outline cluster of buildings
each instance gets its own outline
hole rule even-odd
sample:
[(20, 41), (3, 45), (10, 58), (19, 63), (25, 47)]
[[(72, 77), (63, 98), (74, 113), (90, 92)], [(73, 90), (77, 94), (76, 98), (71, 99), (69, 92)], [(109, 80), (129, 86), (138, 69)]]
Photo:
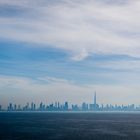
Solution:
[(107, 105), (100, 104), (102, 105), (97, 104), (96, 99), (96, 93), (95, 91), (93, 102), (92, 104), (88, 104), (84, 102), (81, 106), (77, 105), (77, 104), (69, 106), (68, 102), (63, 103), (65, 104), (60, 104), (59, 102), (51, 103), (53, 104), (46, 105), (41, 102), (37, 108), (37, 105), (36, 104), (32, 102), (31, 104), (27, 103), (25, 106), (21, 107), (21, 105), (18, 105), (10, 103), (9, 104), (7, 108), (8, 109), (3, 109), (1, 105), (0, 106), (0, 111), (140, 111), (140, 106), (136, 106), (133, 104), (125, 106), (123, 105), (120, 106), (118, 105), (105, 104)]

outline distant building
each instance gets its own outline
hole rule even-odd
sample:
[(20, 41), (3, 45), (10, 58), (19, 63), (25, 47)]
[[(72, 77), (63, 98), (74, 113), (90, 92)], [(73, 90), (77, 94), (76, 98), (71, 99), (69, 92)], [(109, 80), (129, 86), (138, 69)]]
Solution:
[(36, 106), (32, 101), (31, 106), (31, 110), (34, 111), (35, 111), (36, 107)]
[(99, 110), (99, 105), (97, 103), (96, 95), (96, 91), (95, 91), (93, 99), (93, 104), (91, 104), (90, 103), (89, 108), (91, 111), (95, 111)]
[(88, 111), (88, 103), (87, 105), (84, 101), (84, 103), (82, 103), (82, 110), (84, 111)]
[(9, 105), (7, 109), (9, 111), (13, 111), (13, 107), (12, 103), (9, 103)]
[(17, 109), (17, 105), (15, 103), (14, 107), (14, 111), (18, 110)]
[(78, 105), (72, 105), (72, 111), (79, 111), (79, 109)]
[(18, 109), (16, 110), (21, 111), (21, 107), (22, 106), (18, 105)]
[(33, 110), (36, 110), (36, 104), (33, 105)]
[(65, 102), (64, 106), (64, 110), (67, 111), (68, 109), (68, 102)]
[(94, 97), (94, 103), (93, 103), (95, 107), (96, 105), (96, 92), (95, 90)]
[(39, 108), (40, 111), (44, 110), (43, 109), (43, 103), (41, 101)]

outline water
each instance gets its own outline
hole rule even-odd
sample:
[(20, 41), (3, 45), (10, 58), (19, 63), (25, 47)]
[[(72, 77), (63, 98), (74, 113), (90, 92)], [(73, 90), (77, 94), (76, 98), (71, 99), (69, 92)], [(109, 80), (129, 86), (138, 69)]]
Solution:
[(23, 112), (21, 113), (0, 113), (0, 140), (140, 140), (140, 114), (132, 113), (47, 113), (43, 112), (29, 113)]

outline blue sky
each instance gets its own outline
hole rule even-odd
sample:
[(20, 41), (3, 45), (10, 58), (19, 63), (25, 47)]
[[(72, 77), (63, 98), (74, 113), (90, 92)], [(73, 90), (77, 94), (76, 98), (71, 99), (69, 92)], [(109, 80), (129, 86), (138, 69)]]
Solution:
[(140, 73), (140, 49), (139, 45), (140, 29), (140, 20), (138, 12), (140, 12), (140, 2), (136, 0), (132, 1), (128, 0), (103, 0), (91, 0), (87, 1), (81, 0), (60, 0), (56, 1), (42, 0), (25, 0), (21, 1), (15, 0), (1, 0), (0, 3), (0, 81), (0, 103), (5, 105), (9, 102), (15, 102), (23, 104), (32, 101), (38, 102), (43, 101), (48, 103), (57, 100), (63, 101), (68, 100), (69, 102), (80, 103), (84, 101), (84, 100), (89, 103), (92, 102), (92, 97), (95, 90), (97, 91), (98, 98), (100, 103), (119, 103), (117, 104), (139, 103), (138, 97), (140, 97), (139, 89)]

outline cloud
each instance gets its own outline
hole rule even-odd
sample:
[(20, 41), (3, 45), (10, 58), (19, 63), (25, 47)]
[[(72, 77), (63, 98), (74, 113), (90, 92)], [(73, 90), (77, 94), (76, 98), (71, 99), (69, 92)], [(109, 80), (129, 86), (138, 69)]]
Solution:
[(76, 54), (70, 59), (77, 61), (83, 60), (84, 59), (89, 56), (89, 53), (85, 50), (87, 49), (83, 49), (82, 51), (81, 49), (81, 52), (77, 54)]
[(52, 84), (61, 84), (72, 83), (70, 84), (74, 83), (74, 82), (66, 80), (67, 79), (62, 79), (48, 76), (44, 76), (46, 77), (40, 77), (36, 79), (45, 83)]
[[(139, 46), (140, 42), (139, 40), (140, 34), (140, 22), (139, 18), (140, 6), (140, 2), (137, 0), (132, 1), (126, 0), (104, 0), (106, 1), (98, 0), (90, 0), (86, 1), (72, 0), (61, 0), (52, 2), (43, 0), (38, 1), (36, 0), (26, 0), (22, 1), (14, 0), (12, 2), (9, 0), (0, 0), (0, 7), (2, 7), (3, 15), (0, 15), (0, 28), (1, 32), (0, 37), (1, 38), (30, 43), (36, 43), (45, 45), (63, 49), (71, 53), (72, 59), (78, 61), (84, 59), (90, 55), (94, 53), (103, 54), (115, 54), (128, 55), (132, 56), (139, 57), (140, 50)], [(9, 10), (14, 14), (10, 15), (4, 12)], [(17, 9), (22, 9), (22, 11), (18, 11)]]

